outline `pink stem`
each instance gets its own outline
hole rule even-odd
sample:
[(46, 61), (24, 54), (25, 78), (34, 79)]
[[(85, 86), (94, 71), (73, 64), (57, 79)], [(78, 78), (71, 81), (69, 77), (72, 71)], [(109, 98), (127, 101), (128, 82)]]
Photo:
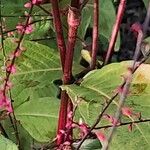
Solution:
[(108, 63), (111, 58), (114, 51), (114, 47), (116, 42), (117, 37), (121, 23), (125, 9), (126, 5), (126, 0), (121, 0), (118, 8), (117, 17), (113, 28), (111, 38), (109, 44), (109, 45), (106, 56), (104, 64), (107, 65), (105, 64), (109, 64)]

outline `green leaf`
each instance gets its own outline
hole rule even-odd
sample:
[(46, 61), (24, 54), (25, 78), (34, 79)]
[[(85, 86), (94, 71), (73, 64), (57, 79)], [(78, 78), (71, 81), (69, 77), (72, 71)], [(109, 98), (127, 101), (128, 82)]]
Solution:
[(114, 150), (121, 150), (119, 149), (124, 150), (129, 149), (134, 150), (141, 149), (148, 150), (150, 146), (149, 142), (150, 140), (150, 134), (149, 136), (150, 130), (150, 123), (140, 123), (142, 124), (138, 124), (138, 126), (133, 126), (133, 131), (131, 132), (128, 131), (127, 126), (123, 127), (117, 128), (117, 130), (112, 140), (112, 142), (110, 146), (110, 150), (116, 149)]
[[(54, 80), (62, 78), (61, 77), (61, 70), (59, 56), (57, 52), (51, 48), (48, 47), (34, 42), (25, 41), (24, 40), (23, 45), (27, 50), (23, 52), (19, 58), (17, 58), (15, 64), (17, 68), (17, 70), (16, 74), (11, 75), (11, 82), (12, 82), (14, 86), (12, 89), (12, 97), (14, 101), (14, 106), (16, 107), (32, 97), (37, 98), (43, 97), (47, 97), (51, 96), (52, 97), (56, 97), (58, 90), (58, 89), (53, 83)], [(16, 46), (14, 43), (12, 43), (10, 39), (6, 40), (5, 41), (5, 50), (8, 56), (9, 54), (13, 52)], [(3, 57), (1, 52), (0, 56), (1, 62), (0, 60), (1, 67), (3, 64)]]
[[(55, 132), (57, 119), (57, 115), (59, 106), (59, 101), (55, 98), (59, 89), (53, 84), (53, 81), (61, 77), (61, 71), (59, 58), (58, 54), (52, 49), (46, 46), (39, 44), (35, 42), (23, 41), (23, 45), (27, 50), (22, 53), (20, 57), (16, 59), (15, 65), (17, 66), (17, 70), (16, 74), (11, 75), (11, 81), (14, 86), (11, 91), (12, 95), (12, 99), (14, 100), (14, 106), (17, 120), (19, 120), (22, 126), (28, 131), (30, 135), (38, 141), (43, 142), (47, 142), (55, 136)], [(5, 47), (6, 55), (8, 55), (15, 49), (16, 45), (10, 41), (13, 39), (5, 40)], [(3, 61), (3, 57), (0, 53), (0, 62), (2, 67)], [(5, 76), (5, 73), (1, 72), (1, 75)]]
[[(114, 63), (106, 66), (99, 70), (95, 70), (88, 73), (83, 79), (80, 86), (72, 85), (62, 86), (62, 89), (67, 91), (74, 104), (78, 104), (78, 110), (77, 108), (76, 118), (81, 118), (90, 125), (93, 125), (97, 116), (101, 111), (105, 103), (114, 95), (117, 88), (123, 82), (123, 78), (121, 76), (127, 73), (127, 68), (131, 65), (131, 61), (128, 62)], [(127, 98), (125, 105), (129, 107), (133, 108), (134, 112), (142, 114), (142, 118), (150, 118), (150, 113), (149, 109), (150, 105), (149, 97), (150, 89), (150, 64), (142, 64), (136, 72), (133, 78), (132, 85), (131, 83), (130, 93)], [(130, 133), (131, 135), (130, 137), (127, 127), (120, 127), (119, 131), (118, 131), (113, 143), (113, 148), (120, 149), (122, 145), (127, 145), (124, 147), (122, 149), (132, 149), (138, 146), (138, 147), (143, 146), (145, 150), (150, 146), (148, 141), (150, 140), (149, 131), (150, 133), (150, 127), (148, 122), (143, 124), (139, 124), (134, 127), (134, 133)], [(118, 96), (114, 102), (109, 108), (106, 113), (113, 115), (116, 110), (119, 98)], [(109, 123), (102, 119), (101, 125), (106, 125)], [(123, 121), (131, 121), (129, 118), (123, 117)], [(136, 119), (138, 118), (132, 118), (132, 121)], [(125, 144), (129, 142), (131, 143), (129, 145)], [(136, 144), (132, 144), (136, 142)], [(122, 138), (122, 140), (119, 139)]]
[(18, 150), (18, 149), (17, 145), (13, 143), (13, 142), (8, 139), (7, 140), (4, 136), (0, 135), (0, 149), (3, 150)]
[[(142, 42), (141, 49), (142, 54), (146, 57), (149, 55), (150, 51), (150, 37), (147, 38), (143, 40), (145, 41)], [(150, 64), (150, 56), (146, 61), (146, 63)]]
[(29, 133), (33, 138), (40, 142), (47, 142), (51, 140), (55, 137), (57, 125), (58, 115), (59, 103), (58, 99), (51, 97), (45, 97), (43, 98), (35, 99), (29, 100), (29, 101), (24, 103), (17, 108), (15, 110), (15, 114), (17, 118), (17, 120), (19, 120), (21, 124)]
[[(99, 47), (102, 49), (106, 51), (108, 47), (108, 46), (104, 40), (103, 42), (104, 36), (106, 39), (110, 39), (112, 33), (113, 27), (114, 24), (116, 19), (116, 15), (114, 7), (112, 1), (108, 0), (102, 0), (99, 6), (99, 26), (100, 36), (99, 34), (101, 45), (105, 45), (103, 47)], [(93, 27), (93, 1), (90, 1), (84, 8), (82, 13), (81, 24), (79, 28), (78, 36), (82, 38), (83, 38), (86, 32), (88, 26), (89, 27)], [(118, 36), (117, 41), (115, 45), (115, 50), (118, 50), (120, 45), (120, 37), (118, 33)], [(102, 48), (104, 47), (105, 49)]]
[[(100, 141), (97, 139), (86, 139), (83, 143), (80, 148), (80, 150), (101, 150), (102, 147)], [(73, 143), (73, 147), (76, 148), (78, 145), (78, 143)]]
[(20, 21), (19, 16), (24, 15), (24, 11), (26, 10), (24, 7), (25, 2), (28, 2), (25, 0), (1, 0), (1, 14), (4, 16), (15, 16), (13, 17), (6, 17), (5, 22), (5, 23), (7, 30), (10, 29), (14, 29), (17, 23)]
[[(113, 28), (114, 22), (115, 24), (116, 16), (116, 15), (114, 7), (112, 1), (108, 0), (101, 0), (100, 4), (99, 7), (100, 5), (99, 12), (99, 25), (100, 23), (99, 28), (100, 34), (104, 36), (108, 39), (110, 39)], [(118, 33), (118, 36), (115, 49), (118, 50), (120, 42), (120, 37)], [(93, 1), (90, 3), (92, 4), (92, 8), (91, 15), (93, 14)], [(93, 25), (93, 20), (91, 23), (91, 28)], [(89, 7), (91, 6), (89, 3)]]
[(91, 9), (87, 8), (89, 7), (84, 7), (82, 11), (81, 17), (81, 21), (78, 31), (78, 35), (80, 38), (84, 38), (84, 37), (86, 33), (86, 31), (89, 26), (91, 21), (91, 16), (92, 18), (91, 13)]
[[(20, 123), (17, 122), (18, 131), (20, 140), (20, 146), (22, 150), (26, 150), (30, 149), (32, 144), (33, 144), (33, 139), (29, 134), (20, 124)], [(10, 118), (8, 118), (0, 122), (2, 123), (2, 125), (4, 128), (8, 136), (11, 141), (16, 142), (16, 138), (14, 132), (14, 130), (10, 121)]]
[(148, 8), (149, 0), (143, 0), (144, 3), (146, 8)]
[[(11, 91), (12, 95), (12, 99), (14, 100), (14, 106), (17, 120), (19, 120), (22, 126), (28, 131), (30, 135), (38, 141), (43, 142), (47, 142), (55, 136), (55, 132), (57, 125), (57, 116), (59, 105), (59, 101), (55, 98), (59, 89), (53, 84), (53, 81), (61, 78), (61, 72), (59, 56), (54, 50), (46, 46), (39, 44), (35, 42), (23, 41), (23, 45), (27, 50), (23, 52), (19, 58), (17, 58), (15, 64), (17, 68), (16, 74), (12, 74), (10, 79), (14, 86)], [(10, 41), (13, 39), (6, 39), (5, 42), (5, 50), (7, 56), (15, 50), (16, 45)], [(0, 56), (1, 62), (0, 60), (1, 67), (3, 64), (3, 57), (1, 52)], [(1, 73), (1, 75), (5, 76), (5, 73)]]

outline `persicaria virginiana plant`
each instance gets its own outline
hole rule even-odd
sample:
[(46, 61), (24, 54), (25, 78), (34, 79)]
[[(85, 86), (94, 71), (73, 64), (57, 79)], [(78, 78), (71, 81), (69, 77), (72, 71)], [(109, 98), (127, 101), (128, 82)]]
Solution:
[(148, 0), (89, 0), (10, 0), (0, 0), (0, 64), (1, 68), (0, 77), (0, 149), (5, 150), (44, 150), (51, 149), (66, 150), (70, 149), (81, 150), (101, 150), (113, 149), (117, 150), (132, 149), (141, 149), (148, 150), (150, 146), (150, 129), (149, 125), (150, 119), (150, 113), (149, 109), (150, 103), (150, 61), (149, 57), (150, 53), (150, 26), (150, 4)]

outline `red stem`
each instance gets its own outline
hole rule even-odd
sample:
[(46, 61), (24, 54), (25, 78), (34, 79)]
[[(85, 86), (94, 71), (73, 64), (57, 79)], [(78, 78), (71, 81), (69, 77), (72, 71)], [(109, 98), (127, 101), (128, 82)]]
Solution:
[[(64, 84), (70, 84), (72, 77), (72, 69), (73, 57), (75, 44), (76, 40), (77, 30), (80, 23), (80, 13), (79, 9), (78, 9), (74, 7), (70, 7), (69, 9), (68, 16), (68, 23), (69, 27), (68, 32), (68, 37), (67, 48), (65, 60), (64, 74), (63, 78)], [(67, 112), (73, 111), (73, 106), (71, 101), (68, 97), (68, 105)], [(72, 140), (69, 138), (72, 138), (72, 131), (71, 129), (67, 136), (66, 140), (68, 141)], [(68, 118), (67, 121), (68, 123)]]
[(66, 47), (64, 38), (63, 33), (62, 25), (60, 17), (60, 13), (58, 4), (58, 0), (51, 0), (52, 8), (53, 17), (55, 29), (56, 29), (56, 35), (58, 48), (60, 51), (60, 55), (61, 59), (62, 69), (64, 70), (65, 59)]
[(99, 32), (98, 34), (99, 19), (99, 0), (94, 0), (94, 13), (93, 28), (93, 35), (92, 50), (92, 58), (91, 65), (90, 66), (91, 70), (95, 69), (96, 65), (96, 59), (98, 48), (98, 36)]
[(114, 48), (116, 41), (118, 33), (121, 23), (125, 9), (126, 5), (126, 0), (121, 0), (119, 5), (116, 19), (112, 32), (111, 38), (109, 43), (109, 47), (108, 48), (107, 53), (104, 64), (106, 65), (109, 61), (111, 58), (114, 51)]
[(61, 101), (60, 106), (59, 117), (58, 124), (57, 135), (61, 136), (57, 139), (57, 144), (58, 146), (63, 143), (64, 143), (64, 134), (61, 134), (60, 132), (61, 130), (65, 131), (65, 128), (67, 120), (67, 112), (68, 100), (68, 96), (66, 92), (67, 91), (61, 91)]
[[(66, 47), (65, 42), (63, 34), (62, 24), (61, 21), (59, 8), (58, 4), (58, 0), (51, 0), (52, 8), (52, 10), (54, 22), (55, 29), (56, 31), (57, 45), (60, 52), (61, 62), (63, 72), (64, 70), (65, 61)], [(65, 128), (67, 120), (67, 110), (68, 100), (68, 96), (65, 91), (61, 91), (61, 101), (59, 115), (58, 124), (57, 135), (61, 136), (57, 139), (57, 144), (58, 146), (64, 142), (64, 134), (61, 134), (60, 132), (61, 130), (65, 130)]]
[[(71, 82), (72, 76), (72, 70), (73, 56), (75, 43), (76, 39), (77, 29), (79, 25), (80, 19), (79, 11), (77, 8), (73, 7), (72, 6), (69, 10), (68, 17), (69, 30), (68, 28), (68, 35), (67, 52), (66, 49), (65, 42), (64, 40), (62, 26), (58, 4), (58, 1), (56, 0), (51, 0), (52, 7), (53, 11), (54, 23), (56, 31), (57, 43), (58, 47), (60, 51), (61, 60), (63, 71), (63, 84), (68, 84)], [(68, 112), (72, 111), (73, 107), (71, 102), (68, 96), (65, 91), (62, 91), (61, 94), (61, 102), (59, 116), (58, 128), (57, 133), (59, 136), (59, 138), (57, 140), (57, 145), (63, 144), (65, 141), (63, 140), (69, 140), (70, 138), (72, 131), (66, 136), (69, 138), (65, 138), (65, 135), (60, 133), (61, 130), (65, 130), (66, 125), (67, 121), (67, 116)], [(77, 2), (79, 1), (74, 1), (73, 5), (76, 5), (78, 8)]]

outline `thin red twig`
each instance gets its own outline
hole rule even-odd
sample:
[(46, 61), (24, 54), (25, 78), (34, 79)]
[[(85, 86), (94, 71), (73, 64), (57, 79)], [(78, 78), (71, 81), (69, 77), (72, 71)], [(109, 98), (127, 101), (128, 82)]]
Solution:
[(109, 45), (106, 56), (104, 64), (105, 65), (108, 63), (112, 56), (114, 49), (115, 44), (117, 39), (118, 31), (119, 33), (120, 25), (122, 20), (126, 5), (126, 0), (120, 0), (120, 3), (118, 9), (116, 20), (113, 28), (112, 33), (110, 40)]
[(93, 19), (94, 17), (93, 22), (93, 34), (92, 49), (92, 58), (90, 66), (91, 70), (95, 69), (96, 65), (96, 59), (98, 48), (98, 36), (99, 32), (98, 34), (99, 20), (99, 0), (94, 0), (94, 10), (93, 8), (94, 12), (94, 16)]
[[(126, 126), (127, 125), (134, 124), (145, 123), (143, 122), (147, 123), (145, 122), (150, 122), (150, 119), (139, 119), (141, 120), (137, 120), (128, 122), (123, 122), (119, 124), (116, 125), (116, 127)], [(94, 128), (96, 130), (109, 128), (114, 126), (112, 125), (104, 125), (106, 126), (102, 126)]]

